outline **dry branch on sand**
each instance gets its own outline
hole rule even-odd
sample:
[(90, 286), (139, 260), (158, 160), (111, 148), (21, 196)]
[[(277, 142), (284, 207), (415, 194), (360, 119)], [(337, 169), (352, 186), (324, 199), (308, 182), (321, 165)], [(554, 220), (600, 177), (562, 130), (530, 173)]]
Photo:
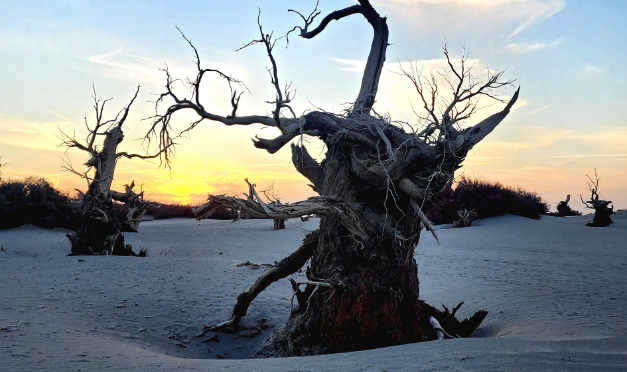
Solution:
[[(64, 169), (86, 180), (89, 189), (84, 194), (78, 189), (81, 199), (81, 208), (80, 229), (76, 232), (67, 235), (71, 243), (71, 255), (111, 254), (118, 255), (136, 255), (131, 246), (124, 244), (123, 231), (136, 232), (139, 225), (148, 209), (156, 208), (155, 204), (144, 200), (143, 190), (136, 194), (134, 181), (126, 185), (124, 193), (111, 190), (116, 165), (119, 158), (124, 157), (130, 159), (134, 158), (147, 159), (156, 158), (165, 150), (161, 150), (153, 155), (130, 154), (126, 152), (117, 152), (118, 145), (124, 140), (123, 127), (128, 116), (129, 111), (139, 92), (139, 86), (129, 104), (112, 119), (107, 120), (103, 118), (104, 108), (109, 99), (105, 100), (99, 99), (94, 90), (94, 107), (96, 115), (96, 124), (90, 127), (85, 117), (85, 123), (88, 133), (84, 143), (77, 140), (75, 135), (71, 135), (61, 132), (63, 142), (59, 146), (68, 150), (74, 148), (87, 153), (89, 157), (85, 164), (87, 169), (81, 172), (75, 169), (67, 156), (64, 159)], [(114, 201), (126, 204), (129, 209), (125, 219), (120, 221), (116, 215)], [(104, 139), (100, 146), (96, 141), (100, 138)]]
[[(413, 83), (425, 107), (424, 130), (407, 131), (386, 116), (378, 115), (373, 109), (388, 44), (387, 18), (381, 17), (368, 0), (360, 0), (358, 4), (333, 12), (321, 19), (317, 27), (312, 26), (320, 12), (316, 9), (307, 16), (293, 10), (305, 22), (285, 35), (286, 40), (293, 31), (306, 39), (315, 38), (331, 21), (361, 14), (372, 27), (374, 34), (359, 92), (352, 106), (342, 116), (317, 110), (297, 117), (290, 105), (295, 93), (291, 84), (281, 87), (276, 59), (273, 54), (278, 39), (264, 32), (258, 17), (259, 37), (243, 47), (260, 44), (268, 55), (270, 80), (276, 94), (271, 115), (237, 116), (241, 95), (234, 88), (244, 84), (219, 70), (202, 68), (198, 52), (187, 37), (183, 36), (192, 48), (196, 59), (197, 76), (186, 81), (192, 97), (183, 97), (174, 89), (177, 82), (166, 68), (165, 91), (158, 97), (153, 124), (146, 138), (158, 141), (165, 162), (169, 163), (174, 140), (206, 120), (232, 125), (259, 124), (277, 128), (281, 134), (272, 139), (258, 138), (253, 140), (256, 147), (274, 153), (297, 137), (301, 144), (292, 144), (292, 160), (296, 169), (310, 181), (313, 190), (322, 195), (288, 205), (269, 205), (261, 200), (250, 183), (247, 199), (212, 195), (207, 203), (196, 211), (198, 218), (202, 218), (219, 206), (239, 208), (245, 213), (267, 218), (291, 218), (313, 213), (321, 216), (319, 229), (309, 234), (297, 251), (267, 270), (244, 292), (239, 295), (230, 320), (209, 329), (237, 326), (252, 300), (271, 283), (295, 272), (308, 262), (306, 283), (293, 285), (297, 302), (285, 327), (275, 332), (259, 355), (285, 356), (350, 351), (435, 339), (429, 320), (433, 316), (447, 333), (467, 337), (488, 314), (482, 310), (463, 322), (456, 321), (454, 308), (453, 313), (439, 311), (419, 299), (419, 284), (414, 253), (423, 226), (437, 238), (435, 230), (424, 214), (432, 205), (434, 197), (453, 181), (453, 176), (469, 151), (492, 131), (507, 115), (518, 97), (518, 90), (501, 111), (470, 127), (462, 128), (461, 124), (477, 110), (480, 97), (498, 99), (494, 90), (512, 84), (502, 79), (502, 72), (487, 71), (488, 79), (482, 82), (475, 77), (465, 54), (457, 67), (451, 60), (446, 46), (444, 52), (448, 65), (444, 77), (452, 92), (450, 97), (443, 97), (435, 79), (425, 79), (416, 68), (401, 71)], [(207, 74), (217, 74), (231, 87), (232, 113), (224, 116), (207, 111), (201, 100), (201, 80)], [(303, 144), (305, 136), (317, 137), (325, 143), (327, 151), (321, 164), (312, 158)], [(183, 110), (196, 112), (198, 119), (179, 132), (174, 131), (171, 120), (176, 113)], [(160, 107), (167, 100), (172, 101), (164, 111)]]

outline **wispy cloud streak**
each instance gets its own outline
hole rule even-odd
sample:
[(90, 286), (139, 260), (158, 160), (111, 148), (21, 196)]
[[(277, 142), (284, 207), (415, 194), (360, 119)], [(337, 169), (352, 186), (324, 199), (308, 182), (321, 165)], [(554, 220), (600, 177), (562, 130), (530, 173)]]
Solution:
[(543, 43), (539, 42), (533, 43), (512, 43), (506, 46), (508, 50), (518, 54), (522, 54), (555, 47), (563, 43), (565, 39), (562, 37), (550, 43)]
[[(491, 23), (501, 25), (498, 27), (507, 27), (511, 29), (512, 24), (519, 25), (510, 33), (509, 37), (516, 35), (533, 25), (541, 23), (548, 19), (566, 7), (566, 0), (392, 0), (384, 3), (380, 2), (376, 5), (386, 7), (402, 15), (409, 17), (415, 17), (428, 13), (422, 10), (428, 9), (429, 17), (429, 23), (437, 19), (448, 20), (448, 24), (458, 24), (462, 22), (475, 23), (480, 18), (484, 24)], [(457, 19), (453, 21), (449, 18), (454, 14)]]

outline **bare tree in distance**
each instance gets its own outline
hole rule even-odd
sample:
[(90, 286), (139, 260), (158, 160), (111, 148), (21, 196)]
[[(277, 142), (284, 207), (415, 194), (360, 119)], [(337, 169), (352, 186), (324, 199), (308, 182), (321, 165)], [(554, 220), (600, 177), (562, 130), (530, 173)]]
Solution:
[[(143, 159), (158, 158), (162, 151), (152, 155), (131, 154), (118, 151), (118, 146), (124, 140), (123, 126), (127, 119), (129, 111), (139, 92), (139, 85), (134, 96), (128, 104), (112, 119), (104, 119), (104, 108), (111, 99), (101, 100), (94, 91), (95, 125), (90, 125), (85, 117), (85, 123), (88, 133), (84, 142), (77, 140), (75, 134), (70, 135), (61, 131), (62, 142), (59, 146), (68, 149), (75, 148), (87, 153), (88, 157), (85, 163), (86, 168), (83, 172), (76, 170), (67, 156), (63, 160), (62, 168), (86, 180), (88, 188), (85, 194), (78, 189), (81, 199), (81, 227), (76, 233), (67, 234), (71, 244), (71, 255), (109, 254), (124, 255), (135, 255), (130, 245), (125, 245), (122, 231), (136, 232), (147, 210), (157, 206), (144, 200), (144, 191), (134, 192), (135, 182), (125, 185), (124, 193), (110, 189), (113, 180), (117, 161), (122, 157), (130, 159), (136, 158)], [(126, 204), (129, 212), (122, 221), (118, 218), (114, 205), (114, 201)]]
[[(266, 199), (268, 205), (282, 205), (284, 204), (280, 199), (274, 189), (274, 181), (268, 188), (262, 191)], [(285, 229), (285, 219), (276, 218), (278, 219), (273, 219), (274, 223), (273, 230), (280, 230)], [(251, 185), (254, 187), (252, 189), (254, 190), (255, 185)], [(244, 180), (248, 183), (248, 179)]]
[(457, 211), (459, 218), (458, 220), (453, 222), (452, 227), (453, 228), (458, 228), (469, 227), (472, 225), (472, 221), (476, 219), (479, 215), (473, 210), (468, 211), (466, 208), (462, 210)]
[(613, 206), (609, 207), (612, 201), (601, 200), (598, 192), (600, 179), (598, 178), (596, 167), (593, 172), (595, 177), (593, 180), (589, 175), (585, 175), (588, 179), (588, 188), (591, 193), (590, 201), (584, 201), (582, 196), (580, 194), (581, 201), (586, 207), (595, 211), (593, 221), (587, 223), (586, 226), (593, 227), (607, 227), (613, 223), (610, 215), (615, 214)]
[[(2, 171), (2, 167), (6, 167), (7, 164), (0, 163), (0, 182), (2, 179), (2, 175), (3, 175)], [(1, 155), (0, 157), (0, 161), (2, 159)]]
[[(260, 44), (268, 54), (270, 80), (275, 92), (271, 115), (237, 116), (241, 95), (235, 88), (243, 83), (223, 72), (202, 67), (198, 52), (187, 37), (183, 36), (193, 50), (198, 73), (195, 78), (188, 78), (186, 86), (192, 92), (189, 98), (179, 95), (173, 86), (181, 80), (174, 80), (167, 68), (165, 90), (157, 99), (153, 124), (146, 138), (158, 141), (165, 162), (169, 163), (174, 139), (206, 120), (232, 125), (257, 124), (277, 128), (280, 133), (274, 138), (254, 138), (255, 147), (274, 153), (295, 139), (301, 140), (291, 144), (293, 164), (319, 195), (287, 206), (263, 203), (250, 183), (248, 199), (212, 195), (207, 203), (195, 211), (199, 219), (218, 206), (240, 208), (242, 212), (273, 218), (291, 218), (314, 213), (321, 216), (319, 228), (306, 236), (299, 249), (267, 270), (244, 292), (239, 295), (230, 319), (206, 330), (217, 331), (226, 327), (236, 327), (255, 297), (272, 283), (297, 271), (307, 263), (306, 280), (292, 283), (297, 300), (286, 326), (276, 331), (259, 355), (287, 356), (350, 351), (435, 339), (437, 335), (431, 324), (436, 324), (454, 337), (468, 337), (488, 314), (483, 310), (461, 322), (454, 317), (461, 304), (450, 310), (440, 311), (419, 299), (418, 268), (413, 254), (424, 226), (437, 240), (436, 231), (424, 213), (432, 204), (433, 197), (453, 181), (455, 172), (473, 147), (484, 138), (506, 117), (518, 96), (517, 90), (503, 110), (470, 127), (463, 128), (459, 125), (476, 111), (478, 99), (484, 97), (500, 100), (493, 90), (513, 83), (502, 79), (502, 72), (490, 73), (488, 80), (482, 83), (472, 75), (472, 67), (466, 66), (467, 58), (463, 56), (460, 69), (449, 57), (448, 49), (443, 49), (449, 65), (445, 75), (452, 91), (451, 97), (441, 95), (435, 79), (425, 79), (416, 68), (402, 71), (414, 84), (426, 112), (424, 130), (406, 130), (387, 115), (380, 115), (373, 109), (388, 45), (387, 17), (381, 17), (368, 0), (359, 0), (358, 4), (327, 14), (314, 28), (314, 22), (320, 14), (316, 7), (308, 16), (294, 10), (289, 10), (302, 18), (304, 25), (294, 27), (287, 37), (293, 32), (306, 39), (315, 38), (333, 21), (353, 15), (362, 15), (372, 27), (374, 34), (359, 92), (352, 106), (341, 115), (317, 110), (297, 116), (290, 105), (295, 96), (291, 83), (282, 84), (273, 52), (279, 38), (264, 32), (258, 16), (260, 37), (239, 49)], [(206, 110), (201, 97), (201, 80), (207, 74), (217, 74), (231, 87), (231, 114), (221, 115)], [(327, 150), (324, 159), (320, 164), (309, 154), (302, 139), (309, 136), (323, 140)], [(176, 133), (170, 120), (178, 111), (194, 111), (199, 118)]]
[(552, 216), (562, 217), (571, 216), (577, 216), (581, 215), (581, 212), (572, 209), (568, 204), (570, 200), (570, 195), (567, 195), (566, 199), (564, 201), (560, 201), (557, 205), (556, 208), (557, 212), (549, 213), (547, 213), (547, 215)]

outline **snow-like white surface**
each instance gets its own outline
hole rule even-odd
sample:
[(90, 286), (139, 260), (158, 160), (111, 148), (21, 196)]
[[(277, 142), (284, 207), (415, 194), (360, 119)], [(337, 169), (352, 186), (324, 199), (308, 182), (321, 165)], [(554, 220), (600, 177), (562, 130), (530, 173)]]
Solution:
[[(627, 213), (619, 212), (611, 228), (585, 228), (589, 216), (566, 218), (544, 217), (539, 221), (510, 216), (475, 221), (472, 228), (448, 229), (442, 226), (438, 232), (442, 244), (438, 246), (429, 234), (424, 234), (416, 251), (422, 298), (435, 306), (441, 302), (450, 307), (465, 301), (458, 314), (463, 317), (483, 307), (490, 313), (472, 339), (422, 343), (354, 353), (302, 358), (249, 360), (251, 352), (287, 319), (292, 292), (287, 279), (273, 284), (254, 301), (236, 334), (218, 334), (219, 342), (204, 343), (198, 336), (204, 324), (212, 325), (228, 319), (236, 298), (262, 271), (236, 266), (239, 262), (274, 263), (296, 250), (307, 230), (316, 229), (319, 220), (289, 220), (285, 231), (272, 231), (272, 220), (225, 221), (178, 219), (142, 223), (139, 234), (125, 234), (135, 251), (148, 247), (149, 258), (98, 256), (70, 258), (66, 231), (38, 229), (29, 225), (0, 233), (0, 326), (0, 371), (65, 370), (195, 370), (222, 371), (257, 370), (262, 371), (415, 370), (627, 370)], [(260, 337), (244, 337), (245, 328), (265, 317), (270, 326)]]

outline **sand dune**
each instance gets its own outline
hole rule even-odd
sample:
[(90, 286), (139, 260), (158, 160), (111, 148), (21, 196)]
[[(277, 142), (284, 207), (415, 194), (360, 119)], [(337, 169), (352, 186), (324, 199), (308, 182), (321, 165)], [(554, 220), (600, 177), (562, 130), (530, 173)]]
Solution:
[[(466, 301), (459, 314), (465, 316), (482, 307), (491, 313), (472, 339), (422, 343), (354, 353), (316, 357), (256, 360), (246, 359), (273, 330), (283, 324), (289, 314), (291, 291), (288, 281), (277, 282), (254, 301), (236, 334), (218, 334), (218, 341), (203, 343), (199, 335), (204, 324), (214, 324), (228, 319), (237, 295), (259, 275), (261, 271), (235, 265), (247, 260), (258, 263), (274, 263), (297, 248), (306, 231), (317, 228), (317, 218), (304, 223), (290, 220), (285, 231), (271, 231), (272, 221), (199, 221), (178, 219), (143, 223), (138, 234), (126, 234), (134, 249), (149, 248), (149, 258), (117, 257), (66, 257), (70, 247), (63, 230), (51, 231), (28, 226), (0, 232), (0, 281), (0, 371), (63, 370), (204, 370), (219, 371), (416, 370), (627, 370), (627, 213), (619, 212), (612, 227), (596, 229), (584, 227), (590, 217), (559, 218), (545, 217), (540, 221), (508, 216), (476, 221), (470, 229), (451, 229), (440, 225), (441, 246), (425, 233), (416, 252), (422, 296), (428, 303), (452, 305)], [(255, 337), (248, 330), (264, 318), (270, 327)]]

